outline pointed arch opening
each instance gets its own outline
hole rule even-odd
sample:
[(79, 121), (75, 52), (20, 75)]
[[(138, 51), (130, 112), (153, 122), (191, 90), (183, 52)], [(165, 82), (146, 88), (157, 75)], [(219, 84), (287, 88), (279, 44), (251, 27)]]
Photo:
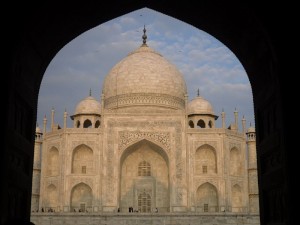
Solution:
[(189, 128), (194, 128), (194, 123), (191, 119), (189, 122)]
[(217, 212), (219, 211), (218, 196), (218, 192), (216, 188), (213, 184), (207, 182), (198, 187), (196, 194), (197, 207), (197, 211), (204, 212)]
[(92, 190), (90, 186), (84, 183), (80, 183), (73, 187), (71, 191), (70, 202), (71, 207), (70, 208), (71, 212), (75, 212), (73, 211), (80, 212), (90, 212), (92, 211), (93, 197)]
[(151, 212), (151, 209), (156, 208), (161, 212), (168, 212), (170, 207), (169, 162), (166, 152), (159, 146), (148, 140), (141, 140), (125, 149), (120, 159), (120, 177), (119, 200), (120, 210), (124, 212), (128, 211), (128, 207), (132, 207), (141, 212)]
[(91, 120), (87, 119), (84, 121), (83, 128), (91, 128), (92, 127), (92, 123)]
[(200, 119), (197, 123), (197, 127), (200, 128), (205, 128), (206, 126), (204, 120)]
[(95, 128), (99, 128), (100, 126), (100, 120), (97, 120), (95, 124)]
[(207, 144), (203, 145), (196, 150), (195, 157), (195, 175), (210, 174), (216, 174), (217, 172), (217, 161), (216, 150), (211, 146)]
[(94, 163), (93, 152), (91, 148), (86, 145), (82, 144), (83, 145), (78, 146), (73, 150), (72, 161), (72, 165), (71, 172), (74, 174), (92, 174), (94, 171)]

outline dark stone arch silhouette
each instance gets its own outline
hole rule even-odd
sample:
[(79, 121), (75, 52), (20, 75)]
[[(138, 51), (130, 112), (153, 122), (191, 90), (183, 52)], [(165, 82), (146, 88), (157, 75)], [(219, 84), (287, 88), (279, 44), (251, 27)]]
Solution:
[(43, 75), (48, 65), (57, 52), (71, 40), (85, 31), (109, 20), (140, 8), (148, 7), (188, 23), (211, 34), (225, 44), (236, 55), (243, 65), (249, 77), (252, 86), (257, 134), (258, 164), (261, 224), (279, 223), (284, 224), (292, 224), (297, 220), (294, 194), (299, 185), (292, 182), (295, 175), (294, 153), (288, 145), (297, 146), (296, 140), (292, 138), (287, 115), (290, 109), (287, 105), (289, 101), (289, 92), (292, 88), (287, 89), (287, 82), (290, 78), (285, 72), (294, 65), (286, 61), (289, 56), (288, 35), (281, 35), (286, 30), (285, 25), (293, 28), (291, 19), (293, 4), (273, 2), (264, 5), (261, 1), (211, 1), (206, 0), (192, 2), (160, 0), (144, 1), (124, 0), (119, 3), (104, 1), (83, 2), (79, 4), (46, 0), (39, 4), (11, 1), (7, 3), (5, 9), (7, 16), (2, 27), (4, 66), (2, 86), (7, 88), (3, 95), (4, 125), (3, 147), (1, 151), (0, 163), (1, 167), (0, 212), (0, 224), (11, 224), (15, 221), (21, 224), (29, 223), (30, 216), (31, 186), (34, 138), (38, 93)]

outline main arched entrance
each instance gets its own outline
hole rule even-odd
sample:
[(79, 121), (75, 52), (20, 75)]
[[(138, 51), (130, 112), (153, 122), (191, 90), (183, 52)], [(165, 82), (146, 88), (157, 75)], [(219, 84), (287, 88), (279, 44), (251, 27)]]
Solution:
[(147, 140), (142, 140), (127, 148), (122, 154), (120, 162), (120, 183), (119, 200), (120, 210), (127, 213), (132, 206), (134, 211), (145, 212), (151, 212), (156, 208), (161, 212), (168, 212), (170, 207), (169, 174), (169, 164), (167, 155), (161, 147)]

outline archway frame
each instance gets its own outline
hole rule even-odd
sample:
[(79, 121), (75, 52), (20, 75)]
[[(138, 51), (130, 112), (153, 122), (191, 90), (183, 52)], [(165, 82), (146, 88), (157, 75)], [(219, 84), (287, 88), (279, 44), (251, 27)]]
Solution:
[[(293, 195), (296, 186), (292, 182), (297, 170), (292, 162), (294, 160), (292, 151), (288, 151), (295, 141), (291, 138), (288, 117), (284, 116), (288, 111), (288, 107), (283, 107), (289, 102), (287, 84), (286, 68), (292, 66), (289, 62), (284, 61), (290, 48), (286, 48), (287, 37), (282, 35), (282, 29), (278, 29), (278, 24), (293, 23), (288, 18), (292, 13), (284, 17), (280, 16), (285, 9), (288, 13), (292, 5), (272, 2), (272, 11), (269, 4), (264, 5), (260, 2), (246, 1), (230, 1), (225, 2), (206, 1), (199, 3), (173, 2), (155, 0), (147, 2), (123, 1), (118, 4), (107, 2), (93, 2), (93, 5), (86, 3), (80, 5), (64, 3), (56, 4), (46, 0), (41, 4), (31, 5), (27, 2), (16, 4), (12, 2), (5, 7), (11, 22), (4, 25), (6, 46), (4, 54), (8, 63), (4, 63), (8, 72), (3, 84), (9, 89), (3, 95), (5, 112), (4, 139), (1, 161), (1, 178), (3, 182), (0, 193), (1, 197), (0, 211), (2, 216), (1, 224), (9, 223), (15, 219), (29, 222), (30, 216), (31, 187), (34, 137), (38, 93), (43, 75), (50, 61), (61, 48), (74, 38), (89, 29), (118, 16), (143, 7), (148, 7), (186, 22), (209, 33), (218, 39), (234, 52), (245, 68), (251, 82), (253, 93), (257, 138), (258, 177), (259, 183), (261, 224), (267, 224), (274, 221), (284, 224), (290, 224), (297, 219), (296, 209), (292, 206), (297, 203)], [(17, 156), (26, 166), (18, 168), (14, 171), (22, 177), (22, 181), (15, 181), (11, 173), (11, 168), (15, 167), (13, 160)], [(275, 158), (279, 159), (273, 167), (266, 167), (267, 163)], [(272, 127), (266, 119), (267, 115), (272, 115)], [(15, 199), (16, 204), (10, 204), (10, 198)], [(275, 195), (277, 204), (272, 204)]]

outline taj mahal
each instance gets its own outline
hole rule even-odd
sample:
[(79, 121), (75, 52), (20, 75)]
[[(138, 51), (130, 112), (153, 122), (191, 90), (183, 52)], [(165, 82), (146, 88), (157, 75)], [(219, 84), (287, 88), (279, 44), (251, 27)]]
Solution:
[(105, 78), (99, 100), (90, 94), (76, 105), (75, 110), (70, 116), (73, 122), (72, 127), (67, 127), (68, 112), (63, 113), (64, 121), (62, 125), (55, 123), (55, 110), (51, 110), (50, 127), (46, 116), (42, 122), (43, 126), (36, 128), (31, 207), (33, 213), (48, 212), (71, 214), (82, 212), (95, 214), (100, 213), (111, 213), (128, 214), (130, 209), (137, 213), (146, 214), (158, 213), (167, 214), (175, 213), (186, 214), (194, 213), (207, 214), (222, 214), (226, 213), (243, 214), (259, 213), (257, 174), (255, 127), (246, 127), (246, 118), (241, 118), (242, 130), (239, 129), (239, 116), (237, 111), (234, 112), (234, 121), (226, 125), (226, 115), (224, 111), (220, 113), (222, 127), (216, 127), (215, 122), (219, 117), (208, 100), (199, 94), (189, 102), (186, 84), (180, 71), (160, 54), (148, 46), (146, 32), (144, 28), (143, 42), (141, 46), (129, 54), (112, 68)]

